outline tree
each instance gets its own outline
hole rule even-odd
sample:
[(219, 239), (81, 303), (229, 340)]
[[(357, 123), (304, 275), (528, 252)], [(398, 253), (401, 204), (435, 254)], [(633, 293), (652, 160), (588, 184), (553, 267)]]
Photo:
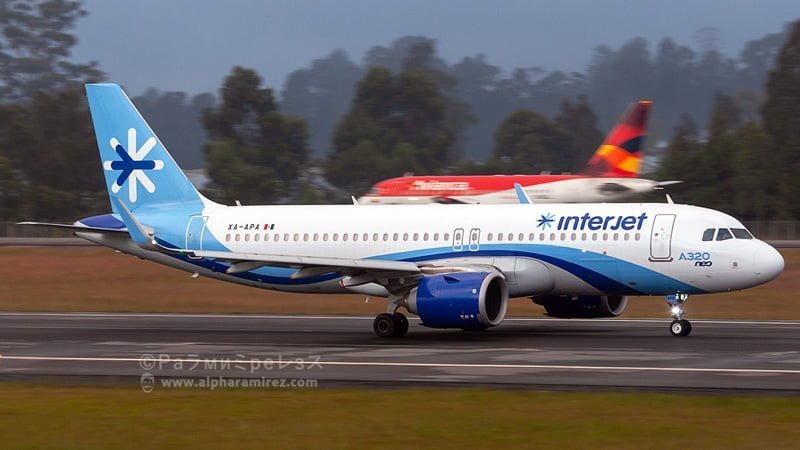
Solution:
[(20, 210), (16, 214), (29, 218), (65, 219), (80, 215), (84, 216), (107, 210), (109, 205), (104, 188), (105, 184), (99, 160), (91, 119), (82, 88), (48, 94), (36, 94), (29, 105), (3, 105), (0, 109), (0, 148), (11, 169), (11, 180), (17, 189), (26, 193), (18, 204)]
[(797, 201), (800, 196), (800, 177), (796, 176), (800, 168), (800, 112), (800, 20), (793, 23), (789, 37), (778, 55), (777, 67), (769, 74), (767, 86), (767, 99), (762, 112), (765, 129), (771, 136), (774, 143), (771, 149), (769, 158), (772, 163), (770, 169), (770, 177), (777, 186), (781, 203), (778, 207), (778, 214), (782, 217), (790, 217), (797, 218), (800, 214), (800, 205)]
[(360, 193), (376, 181), (411, 171), (418, 173), (437, 173), (455, 160), (455, 133), (446, 120), (446, 101), (439, 91), (435, 82), (426, 71), (418, 69), (393, 75), (387, 68), (372, 68), (358, 84), (354, 100), (348, 113), (338, 125), (334, 137), (334, 152), (326, 162), (326, 176), (330, 182), (349, 192)]
[(206, 131), (202, 125), (202, 117), (205, 111), (214, 106), (215, 100), (212, 94), (205, 93), (190, 97), (182, 92), (162, 92), (150, 87), (143, 95), (131, 99), (144, 117), (146, 117), (151, 126), (177, 162), (184, 169), (195, 169), (204, 166), (203, 144), (207, 141)]
[(230, 203), (237, 200), (247, 204), (276, 202), (294, 195), (294, 184), (306, 162), (308, 155), (306, 123), (301, 119), (283, 115), (277, 110), (271, 89), (261, 87), (262, 80), (254, 70), (236, 66), (225, 80), (220, 91), (221, 103), (218, 108), (206, 111), (204, 123), (210, 139), (205, 148), (208, 173), (212, 183), (210, 190), (217, 200)]
[(524, 173), (537, 173), (545, 171), (565, 172), (570, 170), (573, 152), (572, 143), (565, 129), (537, 112), (521, 109), (508, 116), (502, 123), (495, 133), (495, 146), (492, 159), (499, 162), (503, 172)]
[(336, 50), (326, 57), (312, 62), (310, 67), (292, 72), (288, 77), (281, 95), (281, 110), (288, 114), (304, 118), (308, 123), (310, 134), (310, 144), (316, 156), (330, 154), (332, 137), (336, 124), (347, 111), (348, 106), (352, 100), (355, 86), (363, 74), (363, 70), (359, 66), (352, 62), (344, 51)]
[(567, 130), (570, 140), (570, 146), (562, 150), (562, 158), (567, 159), (560, 164), (576, 172), (585, 168), (587, 162), (602, 142), (603, 136), (596, 126), (597, 120), (585, 96), (579, 96), (575, 104), (567, 99), (563, 100), (561, 111), (555, 118), (555, 122), (562, 130)]
[(77, 83), (99, 80), (104, 75), (97, 68), (95, 62), (76, 64), (69, 61), (70, 51), (77, 41), (68, 31), (73, 28), (76, 20), (86, 14), (79, 1), (63, 0), (5, 0), (0, 3), (0, 68), (0, 101), (10, 102), (31, 99), (36, 93), (60, 90), (73, 87)]

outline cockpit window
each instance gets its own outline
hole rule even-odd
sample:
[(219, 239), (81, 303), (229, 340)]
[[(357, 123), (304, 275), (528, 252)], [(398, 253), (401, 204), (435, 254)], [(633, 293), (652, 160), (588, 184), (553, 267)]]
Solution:
[(710, 228), (705, 230), (702, 237), (702, 241), (712, 241), (714, 237), (715, 230), (714, 228)]
[(717, 235), (716, 239), (717, 241), (721, 241), (730, 239), (734, 238), (730, 231), (726, 228), (720, 228)]
[(731, 228), (731, 231), (735, 237), (735, 238), (740, 239), (753, 239), (753, 237), (751, 233), (747, 230), (743, 228)]

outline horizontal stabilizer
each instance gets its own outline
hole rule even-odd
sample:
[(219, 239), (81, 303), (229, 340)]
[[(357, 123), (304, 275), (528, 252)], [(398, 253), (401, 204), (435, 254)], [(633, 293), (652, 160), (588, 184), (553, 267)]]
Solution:
[(127, 234), (127, 230), (123, 229), (92, 227), (77, 225), (63, 224), (39, 222), (20, 222), (15, 225), (26, 226), (35, 226), (52, 228), (78, 232), (91, 232), (114, 233), (123, 233)]

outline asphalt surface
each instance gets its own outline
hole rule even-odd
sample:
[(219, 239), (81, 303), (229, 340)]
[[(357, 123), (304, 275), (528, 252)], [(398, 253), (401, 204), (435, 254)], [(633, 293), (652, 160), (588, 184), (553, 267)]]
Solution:
[(693, 321), (693, 335), (681, 339), (669, 335), (668, 320), (631, 319), (575, 320), (508, 318), (503, 325), (484, 332), (427, 329), (412, 318), (409, 334), (405, 338), (381, 339), (372, 334), (372, 317), (324, 316), (61, 313), (0, 313), (0, 379), (48, 378), (98, 380), (121, 377), (135, 382), (148, 377), (157, 381), (171, 378), (196, 379), (209, 377), (312, 381), (319, 386), (409, 387), (414, 386), (483, 386), (561, 390), (634, 390), (800, 394), (800, 322)]

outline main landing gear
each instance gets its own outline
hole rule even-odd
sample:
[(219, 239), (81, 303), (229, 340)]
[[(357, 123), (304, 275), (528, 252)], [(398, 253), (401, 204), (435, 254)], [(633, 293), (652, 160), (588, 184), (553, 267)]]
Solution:
[(686, 314), (683, 305), (688, 299), (688, 294), (682, 293), (677, 294), (667, 296), (666, 300), (670, 308), (670, 312), (673, 318), (673, 320), (670, 326), (670, 331), (673, 336), (687, 336), (691, 333), (692, 327), (690, 321), (682, 318)]
[(373, 329), (377, 336), (385, 338), (390, 337), (402, 337), (408, 332), (409, 322), (405, 315), (396, 311), (395, 313), (383, 313), (376, 316), (373, 325)]

